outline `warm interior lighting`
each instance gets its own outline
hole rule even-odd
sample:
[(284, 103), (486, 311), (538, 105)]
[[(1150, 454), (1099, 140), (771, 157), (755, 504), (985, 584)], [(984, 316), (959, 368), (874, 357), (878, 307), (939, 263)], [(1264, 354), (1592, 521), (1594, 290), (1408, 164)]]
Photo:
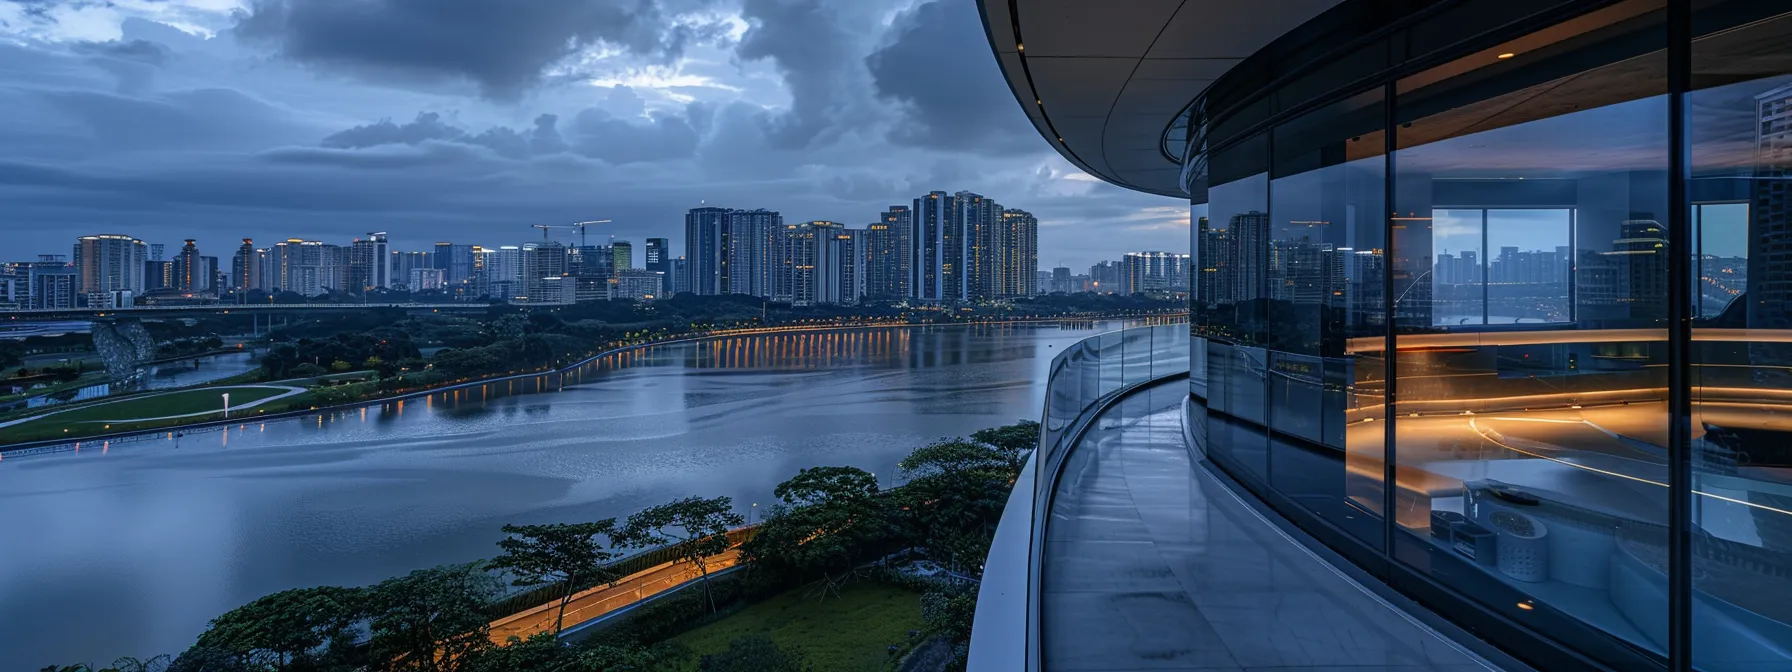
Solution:
[(1506, 53), (1502, 53), (1497, 56), (1497, 58), (1502, 60), (1511, 58), (1515, 57), (1515, 53), (1508, 52)]
[(1535, 609), (1530, 603), (1526, 602), (1517, 603), (1517, 607), (1522, 610), (1526, 610), (1527, 611)]

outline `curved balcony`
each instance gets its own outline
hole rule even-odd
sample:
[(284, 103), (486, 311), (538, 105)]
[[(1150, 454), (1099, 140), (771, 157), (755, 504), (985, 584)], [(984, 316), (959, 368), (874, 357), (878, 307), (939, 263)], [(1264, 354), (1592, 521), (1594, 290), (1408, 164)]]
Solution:
[(1189, 442), (1189, 372), (1206, 370), (1203, 340), (1192, 363), (1186, 324), (1139, 327), (1090, 337), (1067, 350), (1052, 362), (1040, 447), (1016, 484), (986, 563), (970, 651), (970, 670), (1242, 669), (1365, 666), (1395, 669), (1494, 669), (1492, 665), (1390, 606), (1274, 525), (1203, 464), (1204, 454)]

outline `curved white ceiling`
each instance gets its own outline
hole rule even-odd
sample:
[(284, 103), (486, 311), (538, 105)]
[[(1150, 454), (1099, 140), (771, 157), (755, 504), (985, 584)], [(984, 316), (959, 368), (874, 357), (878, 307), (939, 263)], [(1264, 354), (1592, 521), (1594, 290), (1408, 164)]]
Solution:
[[(1159, 146), (1163, 130), (1184, 107), (1226, 70), (1280, 36), (1336, 4), (1338, 0), (978, 0), (988, 34), (1009, 85), (1039, 132), (1073, 163), (1093, 175), (1123, 187), (1169, 196), (1185, 197), (1178, 184), (1179, 165), (1165, 157)], [(1015, 16), (1024, 45), (1017, 40)]]

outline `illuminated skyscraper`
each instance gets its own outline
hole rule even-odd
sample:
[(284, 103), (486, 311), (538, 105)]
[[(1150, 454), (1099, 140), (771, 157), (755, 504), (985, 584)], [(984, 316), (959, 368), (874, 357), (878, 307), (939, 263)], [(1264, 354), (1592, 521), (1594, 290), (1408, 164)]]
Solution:
[(73, 257), (78, 279), (77, 293), (82, 295), (105, 294), (124, 291), (140, 294), (145, 291), (144, 275), (149, 248), (145, 242), (126, 235), (116, 234), (98, 234), (79, 237), (74, 247)]

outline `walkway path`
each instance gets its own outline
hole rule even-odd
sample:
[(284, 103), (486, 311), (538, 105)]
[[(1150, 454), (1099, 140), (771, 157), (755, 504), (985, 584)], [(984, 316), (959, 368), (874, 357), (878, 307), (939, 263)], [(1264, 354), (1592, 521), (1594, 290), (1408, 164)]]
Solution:
[[(671, 561), (622, 578), (615, 586), (603, 585), (578, 593), (568, 605), (563, 625), (566, 630), (700, 578), (701, 574), (693, 563)], [(490, 623), (491, 640), (502, 645), (512, 636), (524, 639), (541, 632), (552, 632), (558, 612), (558, 602), (539, 606)], [(739, 564), (739, 549), (731, 549), (708, 559), (707, 564), (708, 571), (711, 575)]]
[[(0, 428), (39, 420), (62, 413), (76, 411), (83, 411), (115, 403), (131, 403), (166, 395), (191, 393), (195, 389), (180, 389), (162, 393), (128, 397), (118, 400), (63, 409), (8, 421), (0, 422)], [(305, 392), (306, 388), (277, 384), (252, 384), (221, 387), (216, 388), (222, 395), (226, 390), (249, 387), (277, 388), (286, 390), (280, 394), (231, 406), (227, 409), (232, 412), (250, 408)], [(205, 416), (219, 412), (219, 408), (199, 412), (158, 417), (105, 419), (81, 421), (88, 424), (103, 423), (142, 422), (169, 419)]]
[(1045, 672), (1100, 670), (1364, 670), (1482, 672), (1492, 668), (1365, 591), (1291, 541), (1232, 496), (1202, 465), (1191, 464), (1181, 426), (1187, 382), (1177, 381), (1134, 394), (1103, 414), (1071, 453), (1047, 524), (1041, 614)]

